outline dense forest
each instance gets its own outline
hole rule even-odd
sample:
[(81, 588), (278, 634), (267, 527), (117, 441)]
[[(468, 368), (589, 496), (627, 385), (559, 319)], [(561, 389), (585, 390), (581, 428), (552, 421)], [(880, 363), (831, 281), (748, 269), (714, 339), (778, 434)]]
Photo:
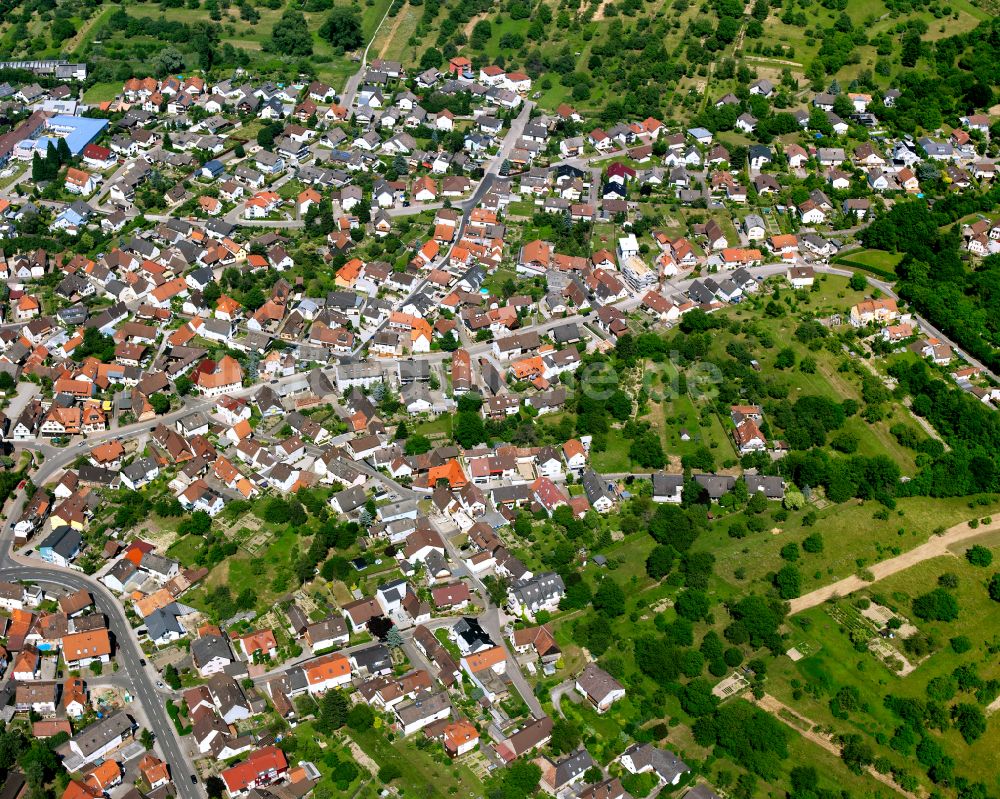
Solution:
[(905, 254), (897, 268), (899, 294), (934, 325), (961, 344), (968, 352), (994, 370), (1000, 369), (1000, 258), (993, 256), (985, 259), (973, 270), (962, 260), (960, 228), (955, 221), (972, 213), (990, 211), (1000, 204), (1000, 186), (980, 196), (952, 195), (930, 205), (921, 199), (896, 204), (889, 212), (876, 219), (859, 237), (865, 246)]

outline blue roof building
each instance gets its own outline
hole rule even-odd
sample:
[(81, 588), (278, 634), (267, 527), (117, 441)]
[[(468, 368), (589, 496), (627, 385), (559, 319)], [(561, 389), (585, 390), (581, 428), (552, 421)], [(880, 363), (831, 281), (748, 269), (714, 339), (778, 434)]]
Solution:
[(38, 548), (39, 554), (44, 561), (62, 566), (67, 566), (79, 554), (82, 542), (82, 537), (81, 533), (66, 526), (59, 526), (48, 537), (41, 542)]
[(223, 173), (225, 166), (219, 159), (212, 159), (205, 163), (201, 169), (201, 176), (212, 179), (216, 178)]
[(30, 159), (33, 151), (37, 151), (44, 156), (49, 143), (56, 147), (60, 138), (65, 140), (72, 156), (78, 156), (87, 144), (93, 142), (108, 125), (108, 120), (66, 115), (57, 115), (46, 120), (43, 134), (34, 139), (25, 139), (17, 144), (17, 157)]

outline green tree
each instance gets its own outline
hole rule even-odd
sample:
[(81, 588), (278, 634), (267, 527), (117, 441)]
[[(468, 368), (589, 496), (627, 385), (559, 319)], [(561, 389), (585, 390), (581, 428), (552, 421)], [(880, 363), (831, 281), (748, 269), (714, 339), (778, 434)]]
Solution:
[(526, 799), (536, 792), (541, 775), (541, 768), (531, 760), (522, 759), (517, 761), (501, 771), (501, 775), (498, 779), (499, 792), (502, 799)]
[(366, 704), (360, 703), (353, 706), (348, 713), (346, 719), (347, 726), (358, 733), (373, 728), (375, 718), (373, 710)]
[(484, 19), (477, 22), (474, 27), (470, 39), (471, 46), (476, 49), (483, 49), (492, 36), (492, 26), (489, 20)]
[(985, 716), (978, 706), (967, 703), (959, 703), (952, 707), (951, 714), (953, 722), (967, 744), (972, 744), (985, 733), (987, 725)]
[(471, 448), (485, 441), (486, 437), (485, 428), (482, 420), (478, 413), (459, 411), (454, 430), (454, 436), (457, 442), (465, 448)]
[(709, 597), (702, 590), (686, 589), (679, 593), (675, 601), (675, 610), (678, 616), (693, 622), (698, 622), (706, 616), (711, 605)]
[(794, 542), (790, 542), (782, 547), (779, 553), (781, 558), (790, 562), (795, 562), (799, 560), (800, 556), (799, 546)]
[(170, 408), (170, 401), (169, 396), (159, 393), (154, 393), (149, 396), (148, 399), (155, 413), (159, 415), (167, 413)]
[(58, 48), (62, 45), (63, 41), (73, 37), (77, 31), (71, 20), (64, 17), (59, 17), (54, 20), (51, 25), (50, 31), (53, 47)]
[(874, 754), (870, 745), (862, 739), (860, 735), (853, 733), (842, 736), (841, 742), (841, 756), (850, 771), (856, 774), (861, 774), (865, 768), (874, 761)]
[(164, 670), (163, 676), (164, 678), (164, 682), (174, 690), (179, 690), (182, 685), (181, 679), (177, 669), (173, 664), (168, 664)]
[(652, 550), (646, 560), (646, 570), (648, 575), (655, 580), (661, 580), (670, 573), (674, 563), (675, 554), (672, 548), (664, 545), (658, 544)]
[(629, 450), (629, 457), (640, 466), (644, 468), (661, 469), (666, 465), (666, 458), (660, 437), (655, 431), (647, 431), (631, 442)]
[(406, 455), (419, 455), (428, 452), (432, 447), (431, 441), (425, 436), (418, 434), (410, 436), (406, 439), (405, 448)]
[(624, 615), (626, 602), (624, 591), (613, 579), (606, 578), (601, 583), (594, 595), (593, 600), (594, 609), (612, 618)]
[(778, 354), (774, 365), (779, 369), (787, 369), (793, 367), (796, 362), (796, 358), (795, 351), (790, 348), (786, 348), (781, 350)]
[(959, 613), (959, 606), (954, 596), (942, 588), (937, 588), (932, 591), (915, 598), (912, 605), (914, 615), (923, 620), (932, 621), (951, 621), (957, 618)]
[(359, 15), (350, 6), (335, 6), (319, 30), (319, 35), (328, 41), (333, 47), (346, 51), (357, 49), (363, 45), (364, 37)]
[(323, 734), (328, 735), (343, 726), (349, 713), (349, 703), (344, 694), (338, 690), (330, 690), (325, 694), (320, 702), (320, 712), (316, 724), (316, 729)]
[(204, 783), (207, 794), (210, 799), (221, 799), (225, 790), (225, 783), (221, 778), (215, 775), (212, 775), (206, 778)]
[(984, 546), (978, 544), (969, 548), (965, 554), (966, 558), (970, 564), (980, 567), (987, 567), (991, 565), (993, 559), (993, 555), (991, 550)]
[(568, 754), (576, 750), (581, 742), (582, 734), (575, 722), (562, 718), (558, 718), (553, 722), (550, 745), (557, 754)]
[[(273, 28), (271, 38), (265, 43), (265, 47), (268, 51), (294, 57), (308, 56), (312, 54), (312, 36), (305, 18), (301, 11), (290, 8), (285, 10), (281, 17), (275, 24)], [(320, 35), (332, 41), (329, 33), (324, 33), (326, 23), (320, 30)]]
[(378, 774), (378, 779), (384, 784), (388, 784), (402, 776), (402, 770), (396, 763), (388, 762), (380, 767)]
[(778, 591), (779, 596), (783, 599), (791, 599), (799, 596), (801, 592), (801, 576), (799, 570), (794, 566), (790, 564), (784, 567), (777, 572), (774, 579), (774, 584)]

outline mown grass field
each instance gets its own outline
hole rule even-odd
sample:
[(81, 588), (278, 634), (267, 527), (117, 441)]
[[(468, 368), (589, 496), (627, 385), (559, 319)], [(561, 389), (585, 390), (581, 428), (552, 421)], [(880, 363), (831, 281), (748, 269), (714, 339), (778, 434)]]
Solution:
[(903, 253), (891, 253), (884, 251), (871, 249), (847, 253), (842, 256), (847, 261), (860, 264), (889, 272), (894, 272), (897, 265), (903, 258)]

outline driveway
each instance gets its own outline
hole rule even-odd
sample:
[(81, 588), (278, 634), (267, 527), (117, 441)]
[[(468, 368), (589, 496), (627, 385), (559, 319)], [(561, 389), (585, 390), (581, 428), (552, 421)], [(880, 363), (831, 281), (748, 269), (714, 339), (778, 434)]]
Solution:
[(11, 398), (10, 402), (4, 412), (7, 417), (12, 420), (16, 420), (32, 398), (39, 393), (40, 387), (37, 383), (22, 381), (17, 384), (17, 390), (15, 396)]
[(570, 701), (574, 704), (578, 704), (583, 700), (574, 690), (575, 682), (571, 679), (563, 682), (557, 685), (551, 689), (550, 694), (551, 701), (556, 712), (560, 717), (566, 718), (561, 708), (561, 702), (564, 698)]

